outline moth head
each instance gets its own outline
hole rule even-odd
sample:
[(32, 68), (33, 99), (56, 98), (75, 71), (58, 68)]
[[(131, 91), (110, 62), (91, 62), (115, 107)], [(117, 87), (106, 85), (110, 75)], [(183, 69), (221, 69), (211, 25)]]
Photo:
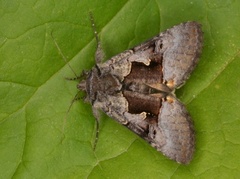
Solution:
[(82, 91), (86, 91), (86, 80), (81, 80), (80, 83), (77, 84), (77, 89), (81, 90)]

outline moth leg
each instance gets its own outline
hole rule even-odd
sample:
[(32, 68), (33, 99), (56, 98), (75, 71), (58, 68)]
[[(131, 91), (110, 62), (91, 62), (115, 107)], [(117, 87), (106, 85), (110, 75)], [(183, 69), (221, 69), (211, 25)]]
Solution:
[(76, 77), (65, 77), (66, 80), (73, 81), (82, 81), (82, 80), (87, 78), (88, 72), (84, 70), (83, 70), (81, 74), (78, 76), (77, 74)]
[(92, 109), (94, 117), (95, 117), (96, 122), (96, 126), (95, 137), (93, 145), (93, 150), (95, 151), (98, 140), (99, 134), (99, 126), (100, 118), (100, 114), (98, 109), (93, 107)]
[(75, 77), (71, 78), (73, 77), (65, 77), (66, 80), (73, 81), (77, 81), (81, 79), (81, 77), (79, 76)]
[(65, 132), (65, 127), (67, 119), (68, 113), (69, 115), (70, 110), (74, 103), (75, 102), (83, 98), (78, 95), (81, 93), (78, 92), (74, 97), (71, 102), (69, 107), (65, 115), (63, 122), (61, 131), (63, 135), (62, 139), (61, 140), (62, 143), (65, 137), (64, 130)]
[(91, 12), (89, 13), (90, 17), (91, 23), (94, 33), (97, 44), (97, 48), (95, 54), (95, 61), (97, 64), (102, 62), (103, 58), (104, 60), (104, 55), (101, 45), (98, 34), (96, 28), (93, 16)]

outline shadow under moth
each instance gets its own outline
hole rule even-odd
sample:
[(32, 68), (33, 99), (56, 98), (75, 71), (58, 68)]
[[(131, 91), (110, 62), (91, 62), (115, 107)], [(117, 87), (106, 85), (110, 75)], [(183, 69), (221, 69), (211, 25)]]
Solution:
[(202, 49), (203, 34), (201, 30), (201, 25), (196, 22), (188, 22), (177, 25), (163, 32), (149, 40), (131, 49), (125, 51), (117, 55), (102, 63), (102, 55), (100, 45), (93, 21), (91, 16), (92, 23), (97, 41), (97, 49), (95, 58), (96, 64), (90, 71), (84, 73), (78, 86), (78, 89), (86, 92), (86, 101), (92, 105), (93, 113), (97, 122), (97, 134), (99, 117), (98, 110), (101, 110), (116, 121), (125, 126), (145, 140), (151, 145), (170, 159), (182, 164), (188, 164), (191, 160), (193, 156), (195, 145), (195, 138), (193, 124), (191, 118), (184, 105), (175, 97), (174, 93), (175, 89), (181, 87), (191, 74), (198, 62)]

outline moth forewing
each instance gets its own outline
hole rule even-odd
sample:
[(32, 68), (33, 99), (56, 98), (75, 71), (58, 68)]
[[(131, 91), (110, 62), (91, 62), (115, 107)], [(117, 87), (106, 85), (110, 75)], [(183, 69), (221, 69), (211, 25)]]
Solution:
[[(160, 135), (156, 139), (156, 145), (154, 142), (155, 147), (160, 151), (164, 153), (168, 158), (175, 160), (180, 163), (187, 164), (191, 161), (193, 155), (195, 143), (195, 139), (193, 125), (191, 118), (186, 109), (184, 105), (178, 100), (172, 96), (168, 96), (165, 101), (162, 102), (161, 110), (160, 110), (158, 118), (159, 119), (157, 124), (160, 131), (157, 131), (155, 135)], [(164, 145), (159, 145), (158, 138), (161, 138), (161, 142), (164, 138)]]
[(162, 62), (163, 68), (163, 79), (167, 86), (173, 89), (177, 88), (184, 84), (187, 79), (196, 66), (198, 62), (202, 49), (203, 34), (201, 30), (201, 25), (195, 22), (186, 22), (188, 23), (183, 23), (168, 30), (160, 34), (161, 41), (157, 41), (157, 45), (162, 47), (156, 51), (163, 54)]
[[(88, 100), (91, 104), (94, 111), (101, 110), (111, 117), (137, 134), (148, 142), (159, 151), (160, 151), (169, 158), (183, 164), (189, 163), (192, 159), (195, 143), (195, 139), (192, 121), (185, 107), (179, 100), (174, 97), (174, 89), (183, 84), (195, 67), (201, 52), (202, 44), (202, 33), (200, 25), (195, 22), (187, 22), (176, 26), (131, 49), (117, 55), (103, 63), (99, 63), (100, 59), (96, 56), (96, 66), (90, 70), (85, 80), (81, 82), (78, 89), (86, 91)], [(100, 117), (95, 115), (96, 119)]]

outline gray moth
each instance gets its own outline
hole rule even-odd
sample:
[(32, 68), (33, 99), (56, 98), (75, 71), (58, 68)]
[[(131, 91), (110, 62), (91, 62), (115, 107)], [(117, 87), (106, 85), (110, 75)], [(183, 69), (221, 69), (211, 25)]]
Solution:
[(96, 31), (95, 32), (98, 44), (95, 60), (96, 64), (90, 71), (86, 72), (78, 85), (78, 89), (86, 92), (86, 101), (92, 105), (93, 113), (97, 121), (98, 126), (99, 117), (98, 110), (101, 110), (119, 123), (125, 126), (145, 140), (151, 145), (170, 159), (182, 164), (187, 164), (192, 160), (195, 147), (195, 137), (193, 125), (191, 118), (184, 105), (178, 100), (174, 94), (175, 89), (181, 87), (185, 82), (198, 63), (202, 48), (203, 34), (201, 30), (201, 25), (196, 22), (186, 22), (175, 26), (165, 31), (145, 42), (131, 49), (125, 51), (117, 55), (102, 63), (102, 58), (100, 46)]

